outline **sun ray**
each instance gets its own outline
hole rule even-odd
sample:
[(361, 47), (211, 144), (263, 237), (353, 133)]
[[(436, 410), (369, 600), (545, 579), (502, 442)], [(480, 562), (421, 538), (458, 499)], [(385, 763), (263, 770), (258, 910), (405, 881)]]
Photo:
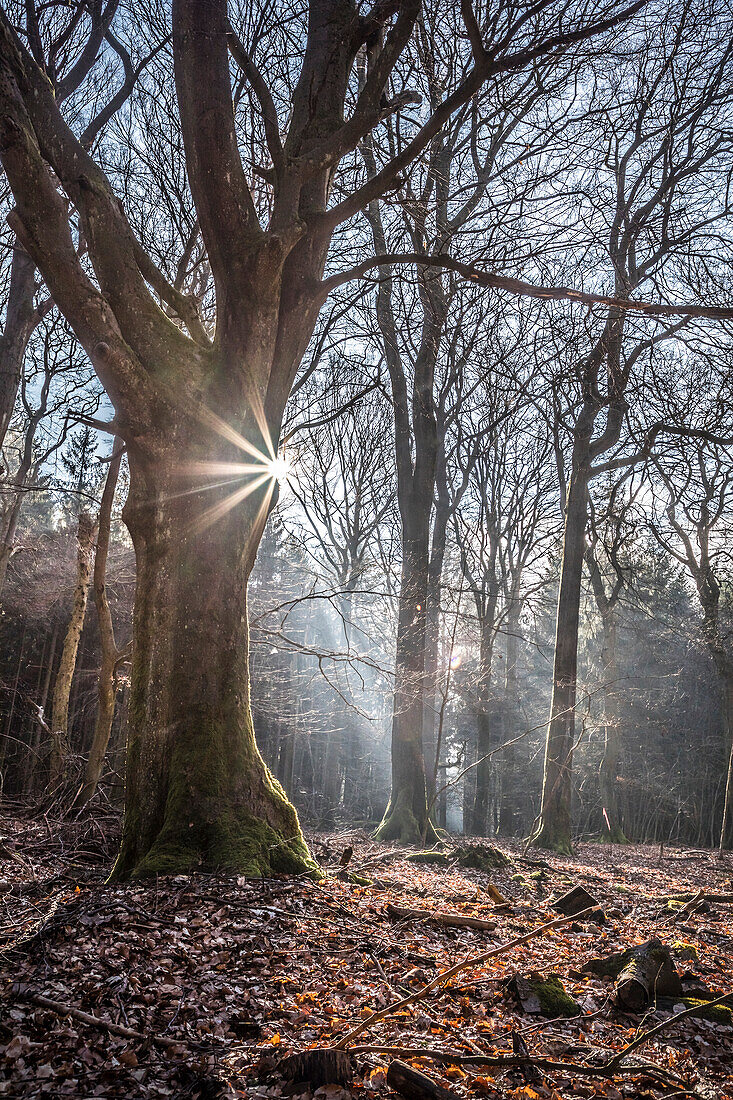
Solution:
[(266, 454), (247, 440), (229, 424), (211, 410), (201, 405), (199, 412), (200, 419), (226, 440), (232, 443), (239, 449), (256, 459), (264, 465), (274, 457), (274, 452), (270, 434), (263, 416), (254, 408), (255, 418), (267, 450), (270, 454)]
[(268, 482), (272, 483), (271, 475), (265, 472), (246, 485), (241, 487), (222, 500), (205, 510), (190, 527), (196, 533), (201, 533), (224, 516), (258, 489)]

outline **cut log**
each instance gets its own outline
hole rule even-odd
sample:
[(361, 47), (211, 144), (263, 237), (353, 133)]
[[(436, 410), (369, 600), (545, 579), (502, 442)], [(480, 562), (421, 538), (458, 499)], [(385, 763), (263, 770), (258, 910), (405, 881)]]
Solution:
[[(553, 908), (568, 916), (573, 916), (591, 907), (599, 906), (599, 902), (582, 886), (577, 885), (551, 903)], [(590, 915), (589, 919), (595, 920), (602, 924), (605, 920), (605, 916), (599, 907), (598, 913)]]
[(395, 1059), (390, 1064), (386, 1079), (389, 1086), (408, 1100), (459, 1100), (457, 1093), (434, 1082), (424, 1074), (399, 1060)]
[(642, 1011), (658, 996), (668, 996), (675, 997), (682, 994), (682, 985), (673, 963), (669, 949), (656, 938), (631, 950), (627, 961), (618, 974), (616, 982), (616, 998), (619, 1005), (634, 1013)]
[(289, 1080), (296, 1082), (308, 1082), (315, 1088), (327, 1085), (350, 1085), (352, 1080), (351, 1058), (348, 1052), (329, 1048), (315, 1048), (295, 1054), (288, 1055), (281, 1059), (278, 1065), (279, 1072)]
[(478, 918), (458, 913), (442, 913), (434, 911), (400, 907), (389, 903), (387, 907), (388, 915), (394, 919), (411, 920), (430, 920), (447, 927), (466, 928), (471, 928), (489, 931), (496, 929), (497, 925), (495, 921)]

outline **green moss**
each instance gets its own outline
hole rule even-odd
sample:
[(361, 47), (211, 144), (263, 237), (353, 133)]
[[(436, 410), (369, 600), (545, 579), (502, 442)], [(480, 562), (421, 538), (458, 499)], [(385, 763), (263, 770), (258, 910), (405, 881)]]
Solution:
[(546, 978), (529, 979), (528, 983), (530, 990), (537, 998), (540, 1004), (542, 1015), (550, 1018), (565, 1017), (572, 1017), (582, 1014), (582, 1008), (566, 991), (558, 975), (550, 975)]
[(733, 1013), (728, 1005), (721, 1004), (710, 1007), (705, 1000), (688, 997), (676, 997), (674, 998), (658, 998), (657, 1003), (657, 1008), (667, 1011), (674, 1011), (676, 1005), (683, 1005), (687, 1010), (697, 1006), (698, 1010), (693, 1013), (693, 1018), (699, 1018), (714, 1023), (733, 1026)]
[(501, 869), (511, 865), (511, 860), (507, 855), (494, 845), (484, 845), (476, 844), (456, 849), (454, 856), (460, 866), (487, 872), (492, 870)]
[(616, 845), (626, 845), (630, 843), (623, 830), (619, 825), (616, 825), (609, 831), (605, 825), (599, 838), (600, 843), (606, 843)]
[(548, 850), (564, 856), (573, 857), (571, 838), (568, 830), (563, 826), (554, 827), (549, 824), (543, 824), (538, 831), (531, 839), (530, 843), (532, 847)]
[(674, 941), (671, 945), (672, 950), (674, 951), (678, 959), (682, 961), (691, 961), (700, 962), (698, 951), (695, 945), (681, 941)]
[(396, 799), (392, 796), (384, 817), (375, 834), (375, 839), (386, 843), (395, 841), (408, 846), (414, 846), (437, 842), (439, 838), (431, 821), (427, 822), (426, 836), (423, 836), (423, 828), (413, 813), (411, 792), (408, 788), (404, 788), (398, 792)]
[(176, 745), (169, 766), (167, 795), (162, 822), (154, 829), (137, 806), (127, 810), (121, 851), (112, 873), (111, 880), (205, 871), (227, 871), (256, 878), (279, 874), (304, 874), (317, 879), (323, 875), (308, 851), (295, 810), (279, 783), (271, 776), (255, 745), (251, 727), (244, 731), (238, 760), (226, 760), (226, 739), (213, 723), (209, 738), (193, 737), (197, 750), (195, 758), (184, 741)]
[(367, 887), (372, 885), (372, 880), (349, 871), (343, 871), (337, 876), (339, 880), (348, 882), (353, 885)]
[(451, 861), (450, 857), (445, 853), (437, 851), (420, 851), (411, 854), (406, 857), (409, 862), (420, 864), (448, 866)]

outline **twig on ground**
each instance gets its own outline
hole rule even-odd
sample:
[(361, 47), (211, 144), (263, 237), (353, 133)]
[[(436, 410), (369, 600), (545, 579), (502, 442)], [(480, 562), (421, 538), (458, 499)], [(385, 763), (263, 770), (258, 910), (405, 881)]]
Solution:
[(62, 1016), (67, 1016), (78, 1021), (121, 1037), (140, 1042), (149, 1042), (167, 1049), (173, 1046), (182, 1045), (201, 1049), (207, 1045), (185, 1037), (165, 1039), (161, 1036), (153, 1034), (147, 1035), (135, 1030), (87, 1013), (74, 1007), (36, 993), (14, 987), (14, 994), (18, 999), (55, 1012)]

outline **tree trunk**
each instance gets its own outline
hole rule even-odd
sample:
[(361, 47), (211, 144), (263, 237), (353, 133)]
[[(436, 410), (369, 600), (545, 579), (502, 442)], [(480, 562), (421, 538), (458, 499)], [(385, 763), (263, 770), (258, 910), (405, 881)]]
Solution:
[(721, 677), (722, 685), (722, 704), (724, 727), (724, 741), (727, 757), (727, 768), (723, 810), (719, 843), (719, 853), (722, 857), (723, 850), (733, 848), (733, 807), (731, 803), (733, 799), (733, 669), (727, 668)]
[(142, 459), (130, 450), (131, 489), (123, 512), (135, 546), (137, 568), (126, 787), (126, 812), (121, 849), (112, 876), (116, 879), (199, 870), (227, 869), (257, 877), (280, 873), (318, 872), (305, 845), (295, 809), (262, 760), (255, 741), (250, 705), (246, 590), (272, 491), (250, 492), (227, 510), (227, 487), (205, 497), (210, 510), (203, 514), (198, 494), (185, 490), (185, 455), (173, 456), (168, 467)]
[(3, 443), (13, 413), (27, 345), (34, 328), (40, 319), (40, 315), (34, 308), (35, 278), (36, 266), (18, 242), (14, 240), (4, 331), (0, 339), (0, 448)]
[(117, 691), (117, 671), (122, 656), (116, 646), (112, 618), (106, 591), (106, 576), (113, 504), (122, 458), (122, 448), (116, 445), (116, 450), (110, 462), (99, 513), (97, 547), (94, 560), (93, 591), (99, 624), (101, 653), (101, 664), (98, 685), (98, 701), (94, 732), (85, 771), (83, 783), (75, 801), (77, 805), (84, 806), (92, 797), (96, 791), (108, 745), (114, 716)]
[(382, 841), (396, 840), (404, 844), (420, 844), (424, 836), (431, 841), (437, 837), (428, 819), (427, 793), (423, 749), (423, 713), (425, 693), (426, 604), (428, 593), (428, 516), (424, 522), (414, 524), (415, 530), (405, 532), (406, 525), (403, 518), (403, 555), (400, 590), (395, 671), (395, 687), (392, 732), (392, 784), (389, 804), (375, 836)]
[(518, 728), (518, 709), (519, 705), (517, 668), (518, 652), (519, 614), (510, 606), (507, 626), (506, 659), (504, 702), (503, 738), (506, 745), (502, 753), (503, 770), (499, 829), (501, 836), (514, 836), (517, 829), (516, 780), (516, 745), (510, 743), (516, 736)]
[(603, 693), (605, 738), (604, 751), (599, 773), (599, 785), (603, 817), (601, 839), (611, 843), (626, 843), (627, 839), (623, 831), (618, 803), (618, 787), (617, 780), (621, 749), (620, 726), (617, 714), (616, 701), (618, 670), (616, 659), (616, 622), (614, 608), (610, 606), (602, 617), (603, 637), (602, 662), (604, 685)]
[(471, 825), (472, 834), (483, 837), (488, 836), (490, 831), (488, 818), (490, 787), (492, 773), (491, 744), (490, 696), (494, 640), (493, 622), (482, 624), (480, 648), (480, 668), (477, 689), (476, 724), (477, 735), (476, 742), (477, 762), (476, 769), (476, 784)]
[(551, 711), (545, 755), (541, 813), (539, 827), (532, 840), (533, 845), (567, 854), (571, 854), (571, 790), (572, 758), (575, 730), (575, 711), (577, 680), (577, 658), (581, 591), (587, 517), (588, 479), (583, 466), (576, 462), (567, 498), (562, 564), (558, 602)]
[(69, 749), (68, 734), (69, 703), (79, 644), (85, 618), (92, 571), (93, 550), (96, 533), (96, 523), (88, 513), (80, 512), (78, 521), (77, 542), (77, 579), (70, 619), (65, 638), (54, 690), (51, 727), (52, 733), (49, 784), (51, 790), (56, 789), (65, 779)]

